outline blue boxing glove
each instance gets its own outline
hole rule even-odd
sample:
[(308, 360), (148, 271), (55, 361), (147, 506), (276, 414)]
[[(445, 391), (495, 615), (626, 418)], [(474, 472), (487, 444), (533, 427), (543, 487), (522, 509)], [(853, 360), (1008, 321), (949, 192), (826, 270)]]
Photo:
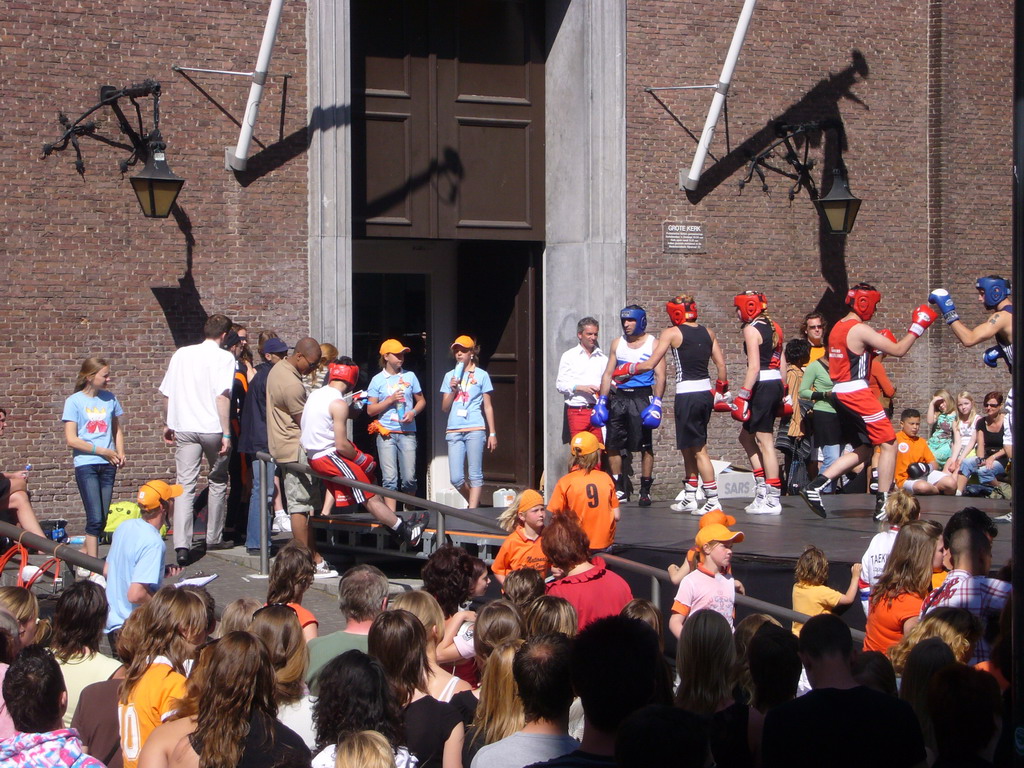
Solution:
[(951, 324), (960, 319), (953, 301), (948, 292), (944, 289), (933, 289), (928, 298), (929, 302), (935, 304), (947, 324)]
[(660, 397), (653, 397), (650, 405), (641, 412), (641, 419), (643, 426), (653, 429), (657, 428), (661, 425), (662, 419), (662, 401)]
[(603, 427), (607, 422), (609, 417), (609, 413), (607, 405), (607, 396), (603, 395), (598, 398), (593, 410), (590, 421), (591, 425), (598, 427)]
[[(983, 360), (987, 366), (996, 368), (1000, 359), (1005, 359), (1005, 355), (1003, 350), (998, 344), (985, 350), (983, 356)], [(1006, 363), (1009, 367), (1009, 362)]]

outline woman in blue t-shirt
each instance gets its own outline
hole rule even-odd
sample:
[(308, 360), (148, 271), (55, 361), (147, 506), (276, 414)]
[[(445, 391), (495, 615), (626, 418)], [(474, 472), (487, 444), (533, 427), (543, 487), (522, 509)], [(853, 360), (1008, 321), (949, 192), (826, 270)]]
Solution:
[(91, 356), (83, 362), (77, 377), (75, 391), (65, 402), (62, 417), (67, 445), (72, 449), (76, 480), (84, 505), (86, 516), (85, 552), (95, 558), (98, 553), (98, 537), (102, 534), (106, 517), (111, 501), (116, 471), (125, 461), (123, 433), (119, 420), (123, 413), (123, 409), (115, 396), (106, 389), (110, 379), (110, 369), (106, 360)]
[[(498, 445), (490, 393), (493, 389), (489, 375), (481, 368), (477, 367), (479, 348), (472, 336), (460, 335), (450, 346), (457, 365), (445, 375), (440, 390), (443, 395), (442, 408), (448, 415), (446, 438), (449, 450), (449, 466), (451, 483), (467, 499), (469, 508), (479, 507), (483, 483), (482, 463), (484, 446), (493, 452)], [(468, 461), (468, 480), (464, 468)]]

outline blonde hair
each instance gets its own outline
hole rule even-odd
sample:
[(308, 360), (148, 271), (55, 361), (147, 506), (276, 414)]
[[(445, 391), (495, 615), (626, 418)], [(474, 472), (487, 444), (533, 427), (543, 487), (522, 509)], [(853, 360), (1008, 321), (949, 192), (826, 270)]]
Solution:
[(222, 637), (232, 631), (246, 631), (251, 623), (254, 614), (263, 604), (260, 600), (250, 597), (243, 597), (233, 601), (224, 608), (219, 624), (214, 634), (217, 638)]
[(309, 381), (313, 388), (319, 388), (323, 382), (323, 376), (326, 372), (329, 365), (335, 361), (339, 355), (339, 350), (332, 344), (325, 342), (319, 344), (321, 355), (320, 361), (314, 370), (308, 375)]
[(620, 616), (640, 620), (649, 625), (657, 634), (659, 642), (659, 650), (664, 652), (664, 634), (663, 617), (659, 608), (649, 600), (638, 598), (634, 598), (621, 609)]
[(248, 630), (252, 634), (264, 642), (270, 654), (270, 660), (275, 672), (275, 700), (279, 705), (295, 703), (305, 694), (305, 678), (309, 663), (309, 653), (301, 625), (294, 610), (286, 605), (269, 605), (256, 611)]
[(889, 527), (902, 527), (908, 523), (918, 519), (920, 515), (920, 503), (914, 495), (901, 488), (890, 494), (883, 508), (886, 516), (884, 526)]
[(927, 638), (937, 637), (948, 645), (959, 663), (966, 664), (973, 654), (974, 645), (981, 636), (982, 628), (980, 620), (964, 608), (944, 607), (934, 609), (927, 614), (894, 646), (889, 651), (889, 656), (897, 676), (902, 676), (909, 653), (916, 645)]
[(504, 642), (522, 639), (523, 635), (522, 620), (516, 607), (509, 600), (499, 599), (488, 603), (478, 612), (474, 627), (474, 650), (478, 667), (484, 671), (494, 648)]
[[(513, 498), (511, 502), (500, 514), (497, 520), (498, 524), (505, 530), (510, 532), (523, 525), (523, 521), (519, 518), (520, 506), (525, 494), (530, 493), (538, 494), (534, 489), (526, 488), (517, 493)], [(540, 505), (543, 505), (543, 499), (541, 499)]]
[(761, 613), (754, 613), (745, 617), (735, 625), (734, 636), (734, 642), (736, 650), (736, 684), (746, 692), (750, 701), (755, 701), (755, 688), (749, 666), (749, 647), (758, 630), (766, 624), (772, 624), (781, 628), (781, 623), (769, 614)]
[(490, 655), (482, 676), (479, 703), (474, 717), (475, 741), (481, 746), (493, 743), (521, 730), (525, 723), (523, 707), (513, 673), (513, 662), (516, 652), (523, 644), (522, 639), (511, 639), (498, 644)]
[[(20, 626), (35, 622), (36, 626), (35, 643), (47, 645), (51, 632), (51, 626), (49, 620), (39, 620), (39, 604), (36, 595), (28, 588), (13, 586), (0, 587), (0, 607), (6, 609), (18, 622), (20, 632)], [(15, 642), (20, 644), (18, 637), (14, 637)]]
[(942, 527), (933, 520), (914, 520), (902, 527), (896, 537), (883, 571), (870, 596), (870, 605), (874, 606), (884, 600), (888, 606), (900, 595), (908, 593), (923, 597), (928, 594), (931, 586), (932, 566), (937, 542), (942, 534)]
[(105, 359), (98, 357), (88, 357), (82, 363), (79, 371), (77, 375), (74, 391), (78, 392), (83, 390), (87, 384), (87, 380), (92, 377), (105, 367), (109, 367), (108, 363)]
[(956, 411), (956, 402), (948, 390), (944, 389), (939, 389), (933, 394), (932, 398), (933, 402), (936, 397), (943, 397), (942, 415), (947, 415)]
[(137, 629), (136, 644), (133, 658), (127, 669), (120, 696), (121, 703), (127, 703), (136, 685), (157, 656), (167, 656), (172, 668), (180, 674), (186, 675), (186, 664), (193, 652), (195, 641), (207, 630), (207, 615), (205, 603), (196, 593), (167, 586), (158, 590), (149, 601), (135, 611), (142, 613)]
[(572, 604), (565, 599), (554, 595), (542, 595), (531, 602), (526, 611), (525, 617), (526, 633), (527, 638), (552, 632), (560, 632), (571, 638), (578, 633), (578, 619), (576, 611)]
[(594, 470), (600, 463), (601, 451), (595, 451), (591, 453), (580, 455), (571, 454), (568, 466), (570, 472), (575, 468), (579, 468), (586, 474)]
[(335, 768), (395, 768), (396, 764), (393, 750), (387, 739), (380, 733), (370, 730), (363, 730), (348, 736), (336, 747)]
[(680, 679), (680, 684), (676, 694), (676, 704), (681, 708), (699, 715), (710, 715), (715, 713), (725, 701), (731, 698), (736, 664), (736, 652), (732, 631), (726, 619), (714, 610), (702, 609), (693, 613), (686, 621), (679, 639), (677, 655), (677, 669)]
[(827, 582), (829, 573), (829, 562), (825, 553), (814, 545), (807, 545), (798, 560), (795, 567), (795, 579), (797, 584), (813, 586), (822, 585)]
[(393, 610), (402, 609), (414, 614), (423, 625), (427, 635), (428, 644), (436, 645), (444, 638), (445, 625), (443, 612), (436, 598), (424, 590), (413, 590), (400, 593), (389, 600), (389, 608)]
[(961, 421), (966, 421), (973, 424), (979, 416), (976, 408), (975, 399), (969, 391), (964, 390), (957, 394), (957, 404), (960, 399), (968, 399), (971, 403), (971, 409), (966, 420), (961, 419), (958, 406), (956, 407), (957, 419)]

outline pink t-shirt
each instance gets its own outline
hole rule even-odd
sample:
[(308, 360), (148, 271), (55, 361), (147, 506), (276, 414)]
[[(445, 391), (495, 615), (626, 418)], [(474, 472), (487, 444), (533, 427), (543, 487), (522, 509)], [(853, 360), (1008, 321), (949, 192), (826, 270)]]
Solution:
[(733, 627), (733, 617), (735, 610), (735, 588), (732, 576), (721, 573), (713, 574), (705, 569), (701, 564), (696, 569), (686, 576), (680, 583), (672, 608), (672, 612), (687, 616), (697, 610), (710, 609), (720, 613)]

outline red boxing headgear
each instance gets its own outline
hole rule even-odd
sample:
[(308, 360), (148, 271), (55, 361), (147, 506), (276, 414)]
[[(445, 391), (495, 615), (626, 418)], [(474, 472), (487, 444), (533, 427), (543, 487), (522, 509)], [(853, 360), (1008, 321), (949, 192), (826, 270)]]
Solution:
[(861, 320), (866, 321), (871, 319), (881, 298), (880, 292), (866, 284), (859, 284), (848, 291), (846, 298), (846, 303), (850, 306), (852, 310)]
[(673, 325), (680, 325), (685, 322), (696, 321), (698, 314), (697, 304), (694, 300), (686, 301), (683, 296), (677, 296), (666, 303), (666, 310)]
[(768, 308), (766, 297), (761, 293), (751, 291), (747, 291), (743, 293), (736, 295), (734, 299), (734, 304), (739, 311), (741, 321), (748, 324)]
[(349, 391), (354, 389), (358, 380), (359, 372), (358, 366), (354, 365), (347, 365), (332, 363), (328, 367), (328, 383), (339, 380), (348, 384)]

